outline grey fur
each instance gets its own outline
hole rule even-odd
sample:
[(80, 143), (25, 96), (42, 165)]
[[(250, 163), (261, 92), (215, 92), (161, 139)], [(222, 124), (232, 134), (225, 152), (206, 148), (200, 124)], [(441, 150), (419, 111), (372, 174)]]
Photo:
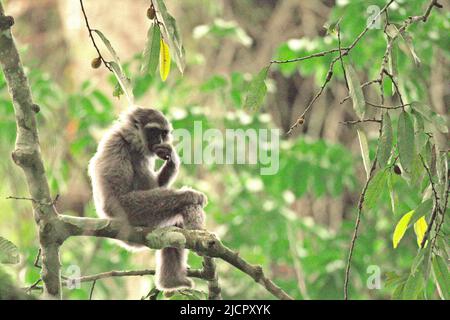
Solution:
[[(178, 173), (179, 159), (170, 142), (170, 135), (154, 134), (152, 130), (158, 128), (168, 133), (173, 129), (163, 114), (156, 110), (137, 107), (133, 107), (130, 111), (121, 116), (120, 120), (107, 132), (100, 142), (97, 152), (89, 164), (89, 173), (92, 182), (94, 201), (98, 215), (124, 220), (123, 232), (128, 232), (130, 226), (142, 226), (152, 228), (175, 225), (192, 229), (201, 229), (204, 225), (204, 215), (203, 208), (207, 202), (206, 196), (202, 193), (188, 188), (176, 189), (169, 188)], [(186, 263), (187, 255), (183, 249), (171, 248), (165, 248), (158, 253), (156, 279), (157, 287), (161, 290), (172, 290), (180, 288), (192, 287), (192, 281), (186, 277)], [(159, 172), (155, 172), (155, 156), (167, 160)]]

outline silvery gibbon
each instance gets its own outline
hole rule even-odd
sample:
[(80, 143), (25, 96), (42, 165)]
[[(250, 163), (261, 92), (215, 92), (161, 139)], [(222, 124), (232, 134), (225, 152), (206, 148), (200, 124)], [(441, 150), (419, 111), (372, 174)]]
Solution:
[[(136, 226), (154, 228), (169, 226), (175, 226), (192, 229), (202, 229), (204, 225), (204, 213), (203, 209), (207, 202), (206, 196), (202, 193), (189, 188), (173, 189), (169, 187), (178, 173), (180, 161), (178, 156), (171, 143), (171, 125), (162, 113), (154, 109), (133, 106), (130, 111), (124, 113), (116, 124), (108, 130), (101, 140), (96, 153), (89, 163), (89, 173), (92, 182), (94, 202), (98, 215), (123, 220), (125, 226)], [(172, 290), (192, 287), (192, 282), (187, 276), (187, 255), (186, 250), (177, 248), (165, 248), (157, 251), (156, 285), (159, 290)], [(156, 157), (166, 161), (159, 170), (155, 171), (155, 162)]]

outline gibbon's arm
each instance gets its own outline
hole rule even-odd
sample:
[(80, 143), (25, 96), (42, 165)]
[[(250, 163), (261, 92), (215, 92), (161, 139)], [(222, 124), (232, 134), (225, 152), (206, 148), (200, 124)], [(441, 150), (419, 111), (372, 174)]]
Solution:
[(158, 186), (161, 187), (170, 187), (170, 186), (175, 179), (177, 175), (179, 170), (180, 162), (179, 158), (176, 152), (172, 147), (171, 153), (169, 157), (157, 174), (157, 178)]

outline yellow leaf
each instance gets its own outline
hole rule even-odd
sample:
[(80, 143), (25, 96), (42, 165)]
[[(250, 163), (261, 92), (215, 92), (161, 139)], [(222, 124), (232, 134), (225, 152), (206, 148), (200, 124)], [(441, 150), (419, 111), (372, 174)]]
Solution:
[(161, 38), (160, 43), (161, 41), (160, 50), (160, 59), (159, 63), (160, 69), (160, 76), (163, 82), (166, 80), (170, 71), (171, 60), (170, 55), (169, 47), (163, 39)]
[(408, 226), (409, 222), (411, 218), (414, 213), (414, 210), (411, 210), (411, 211), (402, 216), (402, 217), (397, 224), (394, 231), (393, 236), (393, 244), (394, 250), (398, 245), (398, 244), (404, 235)]
[(425, 216), (422, 216), (421, 218), (417, 220), (414, 224), (414, 230), (417, 238), (417, 242), (420, 249), (426, 230), (427, 230), (427, 223), (425, 219)]

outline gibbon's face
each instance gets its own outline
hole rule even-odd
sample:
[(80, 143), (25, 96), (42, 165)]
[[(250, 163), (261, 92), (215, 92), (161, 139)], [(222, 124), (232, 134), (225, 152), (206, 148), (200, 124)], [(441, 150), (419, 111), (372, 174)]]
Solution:
[(168, 142), (169, 140), (169, 135), (170, 133), (169, 128), (161, 127), (155, 127), (153, 123), (150, 123), (144, 127), (144, 133), (148, 149), (151, 151), (154, 151), (154, 147), (159, 144)]
[(172, 128), (170, 124), (163, 114), (158, 111), (153, 109), (149, 109), (139, 108), (134, 113), (134, 118), (138, 125), (142, 131), (144, 142), (150, 152), (155, 152), (155, 147), (162, 143), (166, 143), (170, 142), (170, 135)]

